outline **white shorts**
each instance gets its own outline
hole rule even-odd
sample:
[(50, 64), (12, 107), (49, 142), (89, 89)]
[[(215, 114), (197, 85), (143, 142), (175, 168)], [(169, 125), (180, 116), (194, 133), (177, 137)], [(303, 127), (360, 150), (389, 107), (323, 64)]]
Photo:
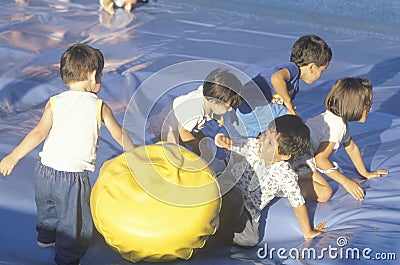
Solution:
[(316, 167), (314, 158), (310, 153), (306, 153), (306, 154), (302, 156), (294, 161), (291, 162), (291, 165), (293, 169), (299, 176), (307, 174), (317, 170)]
[(337, 163), (333, 161), (332, 160), (333, 167), (329, 169), (326, 169), (326, 170), (318, 168), (315, 161), (315, 157), (310, 154), (312, 153), (306, 153), (306, 154), (296, 160), (291, 162), (291, 165), (293, 169), (299, 176), (303, 175), (317, 171), (321, 173), (326, 174), (330, 173), (336, 170), (342, 172)]

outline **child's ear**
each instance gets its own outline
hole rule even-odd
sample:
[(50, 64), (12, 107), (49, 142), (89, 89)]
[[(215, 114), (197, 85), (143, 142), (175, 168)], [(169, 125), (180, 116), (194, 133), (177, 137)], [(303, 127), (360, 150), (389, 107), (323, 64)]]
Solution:
[(309, 63), (307, 66), (310, 72), (313, 73), (313, 72), (317, 67), (318, 66), (314, 63)]
[(92, 83), (96, 83), (96, 70), (93, 71), (89, 73), (88, 74), (88, 78)]
[(286, 161), (290, 160), (290, 159), (292, 155), (291, 154), (287, 154), (285, 155), (281, 155), (282, 160)]

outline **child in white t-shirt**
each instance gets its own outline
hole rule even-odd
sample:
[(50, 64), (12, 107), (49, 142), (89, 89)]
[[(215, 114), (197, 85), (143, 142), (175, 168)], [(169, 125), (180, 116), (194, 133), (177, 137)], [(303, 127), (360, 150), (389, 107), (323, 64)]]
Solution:
[(236, 76), (225, 69), (219, 68), (210, 72), (203, 83), (198, 89), (187, 94), (175, 98), (172, 103), (166, 106), (163, 111), (149, 119), (150, 132), (160, 138), (160, 140), (180, 144), (200, 155), (200, 148), (199, 144), (204, 135), (201, 131), (207, 122), (213, 119), (217, 121), (220, 126), (224, 125), (223, 115), (242, 102), (241, 94), (242, 88), (242, 83)]
[[(367, 179), (378, 177), (388, 174), (387, 170), (381, 169), (374, 171), (368, 171), (365, 166), (358, 146), (349, 134), (348, 123), (355, 121), (363, 123), (365, 122), (371, 109), (372, 103), (372, 86), (369, 80), (360, 78), (342, 78), (335, 83), (326, 97), (324, 103), (326, 108), (325, 112), (307, 120), (306, 124), (310, 127), (312, 149), (315, 159), (316, 168), (322, 173), (326, 175), (343, 186), (356, 200), (364, 200), (364, 193), (363, 189), (358, 183), (347, 177), (339, 171), (337, 163), (329, 161), (329, 158), (342, 144), (345, 148), (346, 152), (360, 175)], [(315, 187), (309, 186), (308, 189), (314, 189)]]

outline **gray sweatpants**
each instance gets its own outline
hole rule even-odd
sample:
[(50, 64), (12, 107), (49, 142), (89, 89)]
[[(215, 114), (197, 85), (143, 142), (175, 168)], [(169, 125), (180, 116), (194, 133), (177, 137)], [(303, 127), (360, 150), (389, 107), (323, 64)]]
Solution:
[(247, 247), (251, 247), (257, 245), (260, 239), (259, 236), (259, 222), (253, 220), (250, 214), (244, 206), (243, 194), (238, 186), (234, 186), (230, 191), (223, 195), (222, 200), (222, 205), (220, 213), (220, 225), (214, 239), (227, 243)]

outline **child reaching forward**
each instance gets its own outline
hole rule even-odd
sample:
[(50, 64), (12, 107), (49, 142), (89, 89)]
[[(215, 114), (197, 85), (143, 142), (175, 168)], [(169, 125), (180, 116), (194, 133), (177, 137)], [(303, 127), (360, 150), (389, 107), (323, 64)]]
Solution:
[(364, 192), (361, 186), (356, 182), (348, 178), (339, 171), (336, 163), (329, 160), (330, 155), (336, 151), (340, 145), (344, 146), (347, 153), (359, 174), (367, 179), (373, 178), (388, 174), (388, 171), (381, 169), (371, 172), (367, 170), (362, 159), (360, 151), (357, 145), (350, 135), (348, 128), (348, 123), (355, 121), (365, 123), (372, 106), (372, 86), (369, 80), (360, 78), (342, 78), (335, 83), (326, 97), (324, 103), (326, 108), (325, 112), (315, 117), (309, 119), (306, 123), (310, 129), (311, 133), (311, 138), (312, 150), (315, 156), (315, 161), (317, 169), (340, 184), (357, 200), (363, 200), (364, 196)]
[[(265, 131), (271, 121), (277, 117), (286, 114), (297, 114), (296, 108), (293, 101), (299, 90), (299, 81), (301, 80), (310, 85), (320, 78), (323, 71), (327, 68), (332, 57), (332, 51), (326, 42), (318, 36), (314, 35), (306, 35), (299, 38), (293, 45), (289, 62), (274, 66), (271, 71), (265, 70), (257, 75), (253, 80), (244, 86), (243, 95), (245, 101), (236, 110), (236, 114), (239, 121), (242, 121), (243, 125), (239, 127), (235, 126), (240, 135), (250, 137), (257, 137), (259, 133)], [(260, 99), (261, 94), (257, 95), (258, 89), (262, 92), (267, 101)], [(246, 132), (243, 132), (242, 126), (246, 127)]]
[[(233, 243), (243, 246), (255, 246), (259, 241), (259, 233), (258, 229), (261, 212), (270, 201), (276, 197), (288, 197), (305, 238), (313, 238), (326, 231), (325, 222), (319, 223), (314, 229), (311, 225), (305, 203), (298, 184), (298, 178), (288, 162), (304, 154), (310, 147), (310, 133), (308, 127), (302, 122), (301, 118), (295, 115), (284, 115), (271, 122), (265, 133), (258, 139), (254, 138), (242, 139), (231, 138), (220, 134), (216, 136), (216, 145), (232, 150), (231, 160), (227, 171), (238, 180), (236, 185), (242, 193), (244, 205), (243, 211), (235, 209), (241, 213), (234, 228)], [(229, 208), (229, 204), (237, 204), (237, 201), (223, 201)], [(221, 227), (227, 225), (223, 215), (221, 221)], [(228, 198), (232, 198), (228, 193)], [(232, 200), (241, 199), (240, 197)]]
[(78, 265), (80, 260), (88, 249), (93, 228), (89, 205), (91, 187), (89, 182), (88, 171), (94, 171), (100, 128), (103, 121), (115, 140), (128, 151), (134, 147), (129, 137), (120, 126), (114, 117), (110, 107), (96, 96), (100, 89), (104, 58), (100, 51), (84, 44), (73, 44), (62, 54), (60, 62), (60, 71), (63, 82), (69, 87), (69, 91), (64, 92), (50, 98), (46, 105), (42, 116), (36, 127), (32, 129), (18, 146), (0, 162), (0, 173), (5, 176), (9, 175), (19, 160), (45, 140), (42, 150), (39, 154), (40, 160), (35, 170), (35, 199), (37, 208), (38, 220), (36, 227), (38, 233), (37, 242), (39, 247), (56, 247), (55, 262), (59, 265)]
[(150, 131), (154, 134), (159, 134), (162, 141), (177, 143), (187, 147), (200, 156), (200, 149), (199, 144), (204, 135), (201, 131), (207, 122), (213, 119), (217, 121), (220, 127), (224, 125), (223, 114), (232, 110), (232, 108), (242, 102), (241, 94), (242, 88), (242, 83), (234, 74), (225, 69), (217, 68), (209, 73), (206, 77), (202, 85), (196, 90), (184, 95), (178, 97), (160, 113), (150, 118)]

